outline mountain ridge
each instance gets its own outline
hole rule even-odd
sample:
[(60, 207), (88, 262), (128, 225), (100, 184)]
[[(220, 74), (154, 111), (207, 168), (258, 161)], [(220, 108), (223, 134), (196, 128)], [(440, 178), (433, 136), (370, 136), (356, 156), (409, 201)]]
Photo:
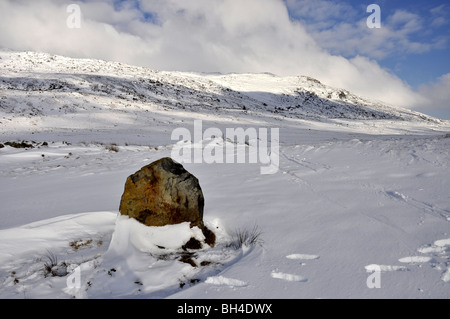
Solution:
[[(167, 110), (210, 111), (247, 111), (276, 114), (284, 117), (318, 121), (331, 119), (423, 121), (439, 123), (440, 120), (414, 111), (390, 106), (358, 96), (346, 90), (328, 86), (313, 78), (306, 76), (281, 77), (268, 73), (216, 74), (160, 71), (113, 62), (89, 59), (77, 59), (37, 52), (9, 52), (1, 51), (0, 68), (3, 74), (0, 78), (1, 106), (4, 112), (12, 114), (49, 116), (57, 114), (62, 115), (81, 111), (69, 94), (79, 94), (84, 97), (91, 96), (88, 100), (92, 104), (95, 97), (110, 97), (109, 105), (114, 104), (114, 99), (129, 104), (138, 109), (146, 109), (150, 106), (162, 107)], [(38, 95), (53, 99), (53, 106), (42, 107), (41, 103), (33, 104)], [(96, 107), (108, 107), (100, 104)]]

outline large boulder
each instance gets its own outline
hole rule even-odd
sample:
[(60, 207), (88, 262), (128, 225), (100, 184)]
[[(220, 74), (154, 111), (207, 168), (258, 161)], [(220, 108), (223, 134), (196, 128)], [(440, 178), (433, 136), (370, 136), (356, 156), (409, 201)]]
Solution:
[(204, 228), (203, 219), (204, 199), (202, 191), (197, 178), (184, 169), (182, 165), (174, 161), (170, 158), (163, 158), (146, 166), (127, 178), (119, 209), (122, 215), (127, 215), (148, 226), (161, 226), (177, 224), (190, 221), (191, 227), (197, 226), (203, 230)]

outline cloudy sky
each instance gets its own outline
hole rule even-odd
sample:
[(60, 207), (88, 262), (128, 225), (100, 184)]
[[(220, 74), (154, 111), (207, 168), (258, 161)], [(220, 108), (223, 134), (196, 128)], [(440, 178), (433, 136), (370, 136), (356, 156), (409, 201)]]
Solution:
[[(358, 94), (446, 119), (450, 119), (450, 7), (448, 0), (375, 0), (363, 1), (345, 0), (108, 0), (0, 0), (0, 47), (15, 50), (33, 50), (74, 57), (93, 58), (116, 61), (163, 70), (214, 72), (270, 72), (280, 75), (309, 75), (329, 85), (347, 89)], [(380, 28), (369, 28), (366, 21), (375, 11), (366, 12), (369, 4), (377, 4), (380, 9)], [(75, 12), (68, 9), (72, 3), (78, 5), (81, 13), (80, 26), (76, 25)]]

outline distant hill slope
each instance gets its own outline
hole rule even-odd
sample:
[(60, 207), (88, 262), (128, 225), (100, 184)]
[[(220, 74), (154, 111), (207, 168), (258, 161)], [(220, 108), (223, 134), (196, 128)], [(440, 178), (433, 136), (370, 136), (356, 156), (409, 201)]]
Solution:
[(317, 80), (306, 76), (290, 77), (280, 77), (270, 74), (205, 74), (155, 71), (147, 68), (131, 66), (120, 63), (88, 59), (76, 59), (42, 53), (28, 52), (14, 52), (2, 51), (0, 55), (0, 121), (18, 117), (32, 118), (54, 116), (62, 116), (111, 110), (115, 112), (135, 114), (139, 111), (147, 112), (155, 109), (197, 111), (218, 113), (230, 111), (266, 113), (285, 117), (312, 120), (336, 119), (422, 121), (440, 122), (438, 120), (422, 114), (401, 108), (392, 107), (357, 96), (346, 90), (334, 88), (323, 84)]

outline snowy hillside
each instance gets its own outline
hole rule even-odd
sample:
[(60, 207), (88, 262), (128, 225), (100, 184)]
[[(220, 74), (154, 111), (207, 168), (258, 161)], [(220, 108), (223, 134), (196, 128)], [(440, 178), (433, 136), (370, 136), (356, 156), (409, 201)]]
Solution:
[(79, 132), (82, 137), (86, 130), (113, 130), (117, 127), (131, 129), (150, 124), (159, 128), (166, 126), (167, 121), (182, 123), (184, 118), (190, 118), (199, 113), (204, 114), (202, 119), (217, 115), (232, 121), (236, 119), (262, 117), (264, 121), (291, 119), (315, 120), (325, 122), (350, 119), (367, 120), (375, 119), (436, 122), (436, 120), (421, 114), (402, 109), (387, 106), (358, 97), (345, 90), (332, 88), (322, 84), (317, 80), (305, 76), (281, 78), (270, 74), (211, 75), (187, 73), (162, 72), (115, 63), (93, 60), (79, 60), (32, 52), (20, 53), (2, 52), (0, 63), (2, 73), (0, 83), (1, 124), (10, 132), (21, 131), (16, 137), (23, 138), (23, 132), (61, 131)]
[[(281, 77), (269, 74), (205, 74), (156, 71), (112, 62), (68, 58), (41, 53), (1, 51), (0, 65), (0, 298), (391, 298), (450, 298), (450, 123), (421, 114), (359, 97), (346, 90), (333, 88), (307, 76)], [(203, 129), (213, 127), (225, 132), (227, 128), (279, 128), (279, 171), (274, 175), (261, 175), (259, 163), (183, 163), (185, 168), (198, 177), (205, 196), (205, 223), (216, 232), (218, 240), (216, 246), (188, 252), (179, 250), (180, 243), (201, 234), (183, 224), (162, 228), (145, 228), (131, 220), (118, 216), (118, 209), (126, 178), (152, 161), (171, 155), (177, 140), (172, 140), (172, 132), (179, 127), (193, 130), (194, 120), (203, 120)], [(235, 234), (244, 231), (259, 234), (255, 244), (237, 242)], [(369, 275), (378, 274), (379, 288), (368, 285)], [(221, 147), (234, 142), (222, 137), (213, 141)], [(248, 154), (258, 151), (253, 143), (243, 144)], [(201, 148), (204, 144), (193, 141), (190, 148)]]

